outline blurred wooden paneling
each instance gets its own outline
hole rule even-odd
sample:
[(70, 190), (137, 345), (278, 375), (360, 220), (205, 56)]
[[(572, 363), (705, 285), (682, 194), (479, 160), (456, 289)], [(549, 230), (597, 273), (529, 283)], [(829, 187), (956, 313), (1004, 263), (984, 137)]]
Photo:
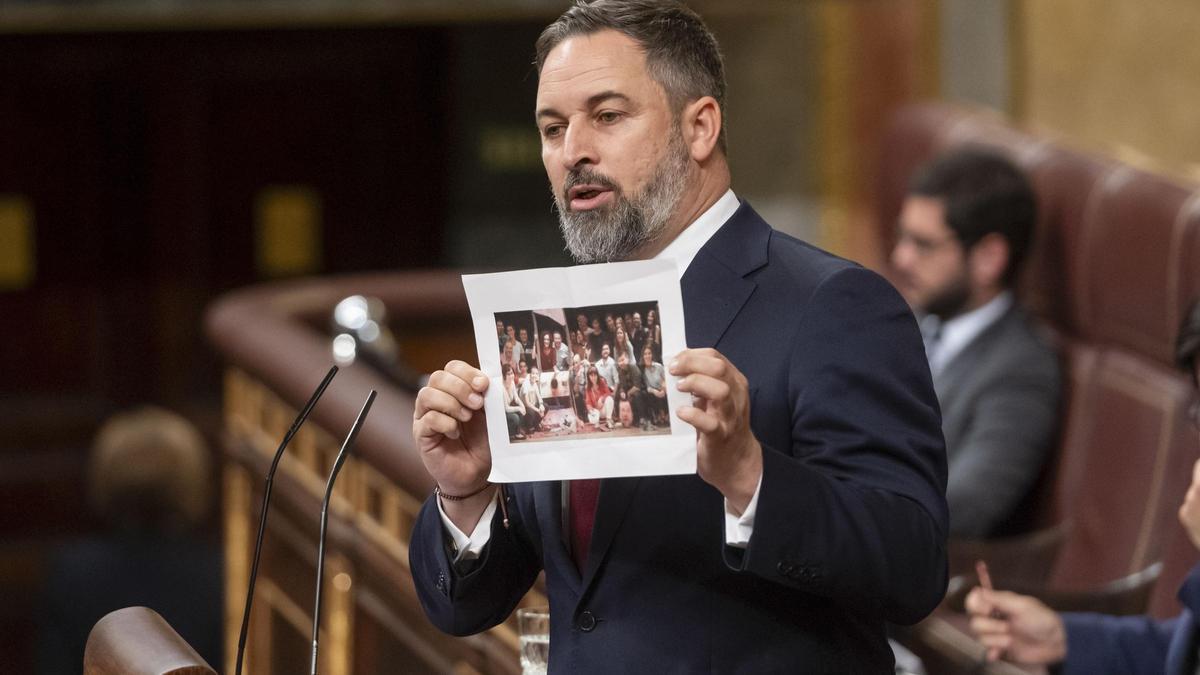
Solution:
[(1076, 142), (1117, 155), (1120, 159), (1144, 166), (1149, 162), (1176, 175), (1200, 176), (1200, 126), (1195, 125), (1195, 111), (1200, 105), (1200, 90), (1194, 74), (1200, 69), (1200, 43), (1194, 38), (1200, 30), (1200, 4), (1186, 0), (1167, 0), (1149, 3), (1133, 0), (1021, 0), (1014, 26), (1017, 39), (1015, 96), (1017, 120), (1026, 125), (1060, 133)]
[(217, 391), (217, 364), (195, 330), (204, 304), (222, 290), (263, 279), (254, 262), (255, 201), (265, 188), (279, 184), (306, 186), (322, 206), (316, 273), (428, 265), (441, 259), (447, 175), (442, 150), (448, 134), (447, 28), (427, 26), (380, 29), (0, 35), (0, 121), (0, 193), (21, 199), (35, 216), (36, 275), (31, 286), (0, 293), (0, 314), (13, 321), (0, 356), (0, 396), (95, 394), (117, 406), (142, 400), (181, 401), (198, 391)]

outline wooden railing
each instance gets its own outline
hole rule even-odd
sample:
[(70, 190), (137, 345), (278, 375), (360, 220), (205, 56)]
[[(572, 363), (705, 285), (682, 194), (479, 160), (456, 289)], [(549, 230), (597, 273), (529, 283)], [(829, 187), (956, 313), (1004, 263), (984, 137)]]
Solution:
[[(321, 672), (335, 675), (389, 668), (398, 672), (519, 673), (517, 636), (513, 620), (472, 638), (455, 638), (441, 634), (428, 623), (420, 609), (408, 567), (408, 539), (417, 513), (432, 485), (411, 442), (412, 394), (360, 362), (343, 368), (287, 451), (278, 471), (248, 643), (245, 672), (257, 674), (293, 672), (306, 668), (315, 578), (316, 534), (325, 481), (342, 439), (370, 388), (380, 394), (338, 481), (331, 504), (322, 623)], [(227, 671), (232, 672), (263, 481), (273, 453), (298, 409), (332, 361), (329, 336), (318, 329), (339, 299), (356, 293), (378, 297), (385, 302), (409, 365), (425, 373), (453, 357), (473, 358), (474, 340), (457, 272), (380, 275), (311, 281), (250, 289), (226, 296), (209, 311), (208, 333), (229, 364), (224, 387), (225, 448), (224, 491)], [(546, 604), (539, 584), (523, 604)]]

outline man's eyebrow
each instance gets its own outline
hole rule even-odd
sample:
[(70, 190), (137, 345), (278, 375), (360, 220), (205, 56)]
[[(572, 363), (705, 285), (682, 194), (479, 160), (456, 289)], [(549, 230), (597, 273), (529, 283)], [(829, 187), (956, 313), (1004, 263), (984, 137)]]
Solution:
[(590, 96), (587, 102), (589, 109), (596, 106), (611, 99), (618, 99), (626, 103), (630, 102), (630, 98), (621, 93), (611, 90), (603, 92)]
[[(629, 104), (632, 100), (627, 96), (619, 92), (611, 90), (609, 90), (595, 94), (587, 99), (587, 108), (593, 108), (600, 104), (610, 100), (616, 99)], [(547, 117), (554, 118), (562, 117), (562, 114), (553, 108), (540, 108), (535, 115), (535, 119), (539, 121)]]

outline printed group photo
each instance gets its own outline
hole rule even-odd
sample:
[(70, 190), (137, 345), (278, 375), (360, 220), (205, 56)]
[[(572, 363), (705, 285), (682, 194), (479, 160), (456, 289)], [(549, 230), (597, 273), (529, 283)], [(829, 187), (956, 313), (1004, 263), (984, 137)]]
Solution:
[(568, 438), (671, 434), (665, 369), (662, 362), (662, 332), (657, 301), (650, 301), (563, 308), (500, 312), (494, 314), (502, 377), (504, 408), (510, 442), (562, 440)]

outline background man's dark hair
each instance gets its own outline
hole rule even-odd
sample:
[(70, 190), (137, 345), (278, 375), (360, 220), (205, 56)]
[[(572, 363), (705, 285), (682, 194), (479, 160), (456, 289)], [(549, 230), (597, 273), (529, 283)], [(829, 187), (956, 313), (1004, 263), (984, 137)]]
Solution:
[(1012, 286), (1031, 242), (1037, 217), (1035, 196), (1027, 177), (1010, 160), (997, 152), (985, 148), (969, 147), (943, 154), (919, 171), (910, 185), (910, 194), (939, 199), (944, 203), (946, 223), (968, 250), (990, 233), (997, 233), (1006, 239), (1010, 248), (1009, 264), (1001, 281), (1004, 286)]
[[(664, 88), (673, 111), (678, 114), (685, 104), (705, 96), (712, 96), (724, 114), (726, 85), (723, 62), (716, 39), (697, 14), (680, 3), (670, 0), (576, 0), (575, 4), (544, 30), (536, 42), (535, 63), (539, 76), (549, 52), (569, 37), (592, 34), (604, 30), (615, 30), (636, 42), (644, 51), (650, 76)], [(719, 144), (723, 153), (726, 149), (726, 135), (723, 115)]]
[(1177, 337), (1175, 354), (1177, 365), (1183, 370), (1195, 376), (1195, 368), (1200, 352), (1200, 299), (1192, 304), (1188, 313), (1182, 323)]

